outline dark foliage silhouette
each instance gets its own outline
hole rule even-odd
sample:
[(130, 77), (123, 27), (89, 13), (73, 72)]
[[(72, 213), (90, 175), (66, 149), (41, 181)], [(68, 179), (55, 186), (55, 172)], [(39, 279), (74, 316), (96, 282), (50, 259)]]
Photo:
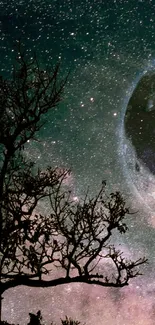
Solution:
[[(40, 309), (36, 314), (30, 313), (29, 312), (30, 319), (29, 323), (26, 325), (46, 325), (46, 324), (43, 320), (43, 318), (41, 314), (41, 313)], [(77, 321), (78, 320), (73, 320), (73, 319), (66, 316), (65, 319), (61, 319), (61, 324), (64, 325), (82, 325), (81, 322)], [(14, 325), (16, 324), (11, 324), (5, 321), (1, 321), (0, 324), (1, 325)], [(57, 325), (53, 322), (51, 322), (50, 325)]]
[[(110, 242), (113, 229), (123, 234), (128, 230), (124, 219), (129, 211), (120, 192), (112, 193), (107, 197), (105, 190), (105, 182), (103, 182), (99, 191), (93, 199), (88, 192), (84, 198), (75, 201), (72, 194), (65, 181), (70, 172), (62, 168), (53, 168), (49, 167), (45, 170), (37, 169), (33, 162), (28, 161), (23, 152), (27, 141), (34, 138), (36, 133), (42, 126), (42, 117), (50, 110), (55, 108), (60, 103), (67, 78), (59, 81), (59, 64), (51, 70), (41, 70), (36, 56), (29, 60), (21, 48), (20, 42), (18, 42), (17, 51), (17, 61), (12, 73), (12, 80), (7, 80), (0, 78), (0, 201), (0, 293), (2, 298), (3, 292), (10, 288), (21, 285), (36, 287), (46, 287), (75, 282), (80, 282), (109, 287), (122, 287), (128, 284), (130, 279), (140, 274), (138, 267), (147, 261), (144, 257), (134, 261), (126, 260), (121, 253)], [(45, 201), (50, 207), (50, 214), (44, 213), (39, 211), (39, 203)], [(53, 277), (53, 270), (56, 270), (57, 277)]]

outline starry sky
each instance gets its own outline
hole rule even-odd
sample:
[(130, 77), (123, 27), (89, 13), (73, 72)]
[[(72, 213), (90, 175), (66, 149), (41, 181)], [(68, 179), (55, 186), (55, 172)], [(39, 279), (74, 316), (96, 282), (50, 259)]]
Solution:
[(131, 281), (127, 288), (119, 289), (106, 289), (94, 286), (75, 284), (60, 287), (44, 289), (34, 289), (23, 287), (12, 289), (4, 294), (3, 307), (3, 319), (16, 323), (27, 324), (29, 312), (37, 312), (40, 308), (45, 319), (49, 324), (52, 320), (57, 321), (67, 315), (73, 317), (89, 325), (93, 323), (97, 325), (154, 325), (155, 321), (155, 260), (154, 256), (155, 248), (154, 238), (155, 230), (155, 212), (149, 202), (149, 192), (140, 190), (142, 181), (133, 170), (133, 154), (134, 148), (128, 144), (124, 131), (124, 118), (128, 102), (138, 82), (145, 72), (155, 70), (155, 0), (18, 0), (5, 0), (0, 2), (0, 72), (5, 78), (9, 76), (14, 56), (14, 41), (20, 37), (30, 55), (35, 50), (42, 66), (50, 65), (61, 59), (61, 76), (66, 75), (70, 70), (70, 77), (64, 93), (64, 98), (58, 109), (50, 112), (46, 118), (47, 123), (37, 136), (43, 141), (27, 144), (26, 154), (34, 159), (39, 166), (44, 167), (48, 165), (64, 167), (71, 167), (72, 171), (70, 182), (76, 196), (83, 195), (89, 185), (91, 195), (95, 194), (103, 179), (107, 179), (107, 186), (110, 191), (120, 190), (125, 196), (132, 209), (138, 210), (137, 214), (130, 216), (127, 222), (130, 228), (127, 234), (115, 239), (117, 244), (127, 256), (135, 258), (145, 255), (149, 260), (149, 264), (143, 267), (143, 276)]

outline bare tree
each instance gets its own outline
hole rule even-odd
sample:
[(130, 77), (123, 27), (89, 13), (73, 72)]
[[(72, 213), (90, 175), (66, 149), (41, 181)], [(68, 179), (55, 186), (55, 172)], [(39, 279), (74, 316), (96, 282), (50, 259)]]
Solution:
[[(17, 55), (17, 63), (13, 70), (12, 81), (0, 78), (0, 154), (1, 158), (0, 169), (0, 280), (0, 290), (1, 298), (4, 291), (10, 288), (22, 285), (34, 287), (46, 287), (75, 282), (80, 282), (109, 287), (122, 287), (128, 284), (130, 279), (140, 274), (138, 267), (147, 261), (144, 257), (134, 261), (129, 261), (124, 258), (121, 252), (116, 250), (110, 242), (113, 229), (125, 234), (127, 228), (124, 218), (129, 212), (124, 200), (119, 192), (112, 193), (107, 197), (105, 191), (105, 182), (103, 182), (101, 188), (96, 196), (91, 198), (87, 192), (84, 198), (77, 201), (73, 200), (72, 192), (65, 186), (65, 180), (69, 172), (68, 170), (49, 167), (43, 171), (34, 169), (34, 164), (25, 158), (24, 149), (28, 140), (33, 138), (42, 125), (42, 116), (59, 104), (67, 79), (59, 81), (59, 64), (51, 71), (41, 71), (36, 55), (32, 60), (28, 60), (22, 50), (19, 41)], [(38, 204), (45, 201), (50, 203), (50, 213), (40, 213)], [(54, 269), (58, 270), (56, 278), (52, 276)]]

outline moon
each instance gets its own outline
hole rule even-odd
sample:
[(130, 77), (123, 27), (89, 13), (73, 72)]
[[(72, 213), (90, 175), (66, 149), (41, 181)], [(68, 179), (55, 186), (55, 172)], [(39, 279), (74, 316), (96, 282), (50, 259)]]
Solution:
[(123, 161), (123, 170), (128, 182), (141, 201), (144, 206), (152, 212), (155, 210), (155, 71), (148, 71), (143, 73), (130, 92), (123, 114), (122, 123), (120, 134), (120, 141), (119, 152), (121, 157), (121, 161)]

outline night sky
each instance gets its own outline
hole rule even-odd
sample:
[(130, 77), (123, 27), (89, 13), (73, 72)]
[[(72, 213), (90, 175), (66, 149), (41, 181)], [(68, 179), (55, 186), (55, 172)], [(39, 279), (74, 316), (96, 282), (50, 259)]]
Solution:
[[(23, 0), (19, 1), (11, 0), (0, 1), (0, 72), (5, 78), (9, 76), (14, 56), (14, 41), (21, 38), (30, 55), (35, 50), (42, 66), (50, 65), (61, 59), (61, 76), (65, 76), (70, 70), (70, 77), (64, 93), (64, 98), (58, 109), (50, 112), (46, 118), (47, 122), (38, 135), (42, 142), (30, 142), (26, 148), (26, 154), (34, 159), (38, 165), (44, 168), (48, 165), (64, 167), (71, 167), (72, 172), (68, 181), (71, 185), (75, 196), (79, 196), (84, 194), (88, 186), (92, 195), (96, 193), (104, 179), (107, 181), (107, 188), (111, 191), (119, 190), (124, 193), (128, 203), (137, 214), (130, 216), (127, 222), (130, 228), (127, 234), (120, 237), (116, 236), (114, 241), (127, 257), (137, 258), (145, 255), (149, 260), (149, 264), (142, 268), (144, 275), (131, 281), (128, 287), (120, 289), (108, 289), (101, 287), (79, 284), (66, 285), (54, 288), (40, 289), (21, 287), (9, 290), (4, 294), (3, 307), (3, 319), (16, 323), (27, 324), (29, 312), (37, 312), (40, 308), (44, 318), (49, 324), (52, 320), (56, 322), (67, 315), (87, 324), (104, 325), (155, 325), (155, 242), (154, 238), (155, 232), (155, 184), (152, 163), (150, 168), (144, 164), (148, 159), (152, 159), (144, 134), (140, 138), (140, 142), (129, 141), (134, 134), (139, 135), (136, 123), (132, 128), (132, 116), (125, 132), (124, 125), (124, 120), (129, 101), (134, 90), (144, 74), (155, 71), (155, 0)], [(154, 132), (152, 121), (149, 114), (146, 121), (148, 129), (151, 122), (152, 134), (149, 130), (149, 140), (153, 143)], [(145, 150), (140, 151), (139, 145)], [(153, 105), (149, 112), (153, 112)]]

